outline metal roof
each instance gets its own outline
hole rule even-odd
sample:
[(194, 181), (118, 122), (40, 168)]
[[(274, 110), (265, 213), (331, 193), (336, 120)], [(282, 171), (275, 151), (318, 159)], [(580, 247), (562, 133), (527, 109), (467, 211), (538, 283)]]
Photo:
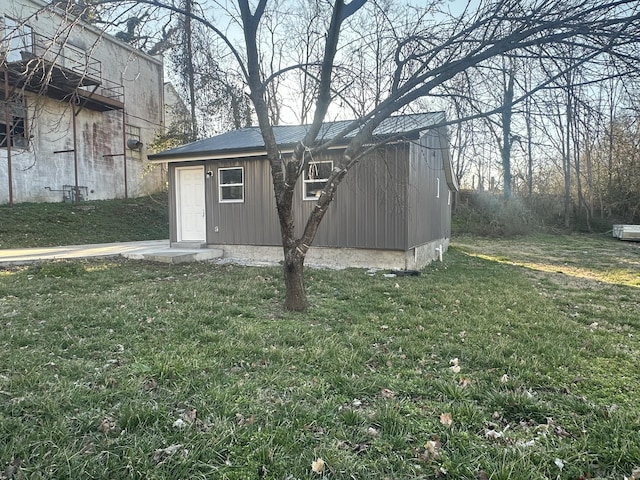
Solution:
[[(193, 158), (235, 156), (247, 156), (264, 151), (265, 145), (259, 127), (255, 126), (232, 131), (197, 141), (175, 148), (147, 156), (150, 160), (158, 162), (176, 160), (186, 160)], [(386, 118), (373, 132), (374, 137), (391, 137), (406, 134), (413, 134), (444, 121), (445, 117), (443, 112), (424, 113), (393, 116)], [(273, 127), (276, 140), (280, 147), (292, 147), (299, 141), (303, 139), (311, 125), (280, 125)], [(332, 138), (354, 122), (353, 119), (344, 121), (328, 122), (324, 123), (318, 136), (319, 140)], [(342, 144), (346, 144), (358, 132), (355, 130), (346, 136)]]

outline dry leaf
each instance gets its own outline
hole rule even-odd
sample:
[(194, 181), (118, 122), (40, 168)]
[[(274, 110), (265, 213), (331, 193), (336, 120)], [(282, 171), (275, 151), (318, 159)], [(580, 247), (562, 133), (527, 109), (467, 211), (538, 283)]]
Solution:
[(246, 418), (241, 414), (240, 413), (236, 413), (236, 418), (238, 425), (244, 425), (249, 426), (255, 423), (255, 416), (251, 415), (250, 417)]
[(385, 388), (381, 390), (381, 393), (383, 397), (388, 399), (396, 397), (395, 396), (395, 392), (392, 391), (392, 390)]
[(497, 440), (503, 437), (504, 433), (504, 431), (499, 431), (492, 429), (485, 429), (484, 434), (485, 438), (495, 440)]
[(184, 446), (180, 444), (175, 444), (168, 447), (155, 450), (153, 458), (155, 463), (157, 464), (169, 457), (173, 455), (181, 449)]
[(439, 450), (441, 446), (440, 440), (436, 437), (434, 438), (436, 439), (427, 441), (424, 446), (425, 452), (420, 456), (427, 461), (435, 459), (439, 457)]
[(467, 378), (462, 378), (461, 380), (460, 378), (459, 385), (460, 387), (464, 388), (468, 387), (471, 383), (471, 380)]
[(452, 415), (450, 412), (445, 412), (447, 413), (442, 413), (440, 416), (440, 423), (446, 426), (451, 426), (453, 422)]
[(313, 472), (318, 474), (322, 474), (324, 470), (325, 464), (324, 460), (321, 458), (319, 458), (312, 462), (312, 470)]
[(173, 427), (178, 428), (184, 428), (186, 425), (185, 421), (181, 418), (178, 418), (172, 425)]
[(194, 408), (192, 408), (187, 410), (183, 413), (181, 418), (187, 423), (191, 424), (196, 420), (197, 414), (197, 410)]
[(503, 383), (507, 383), (509, 380), (509, 376), (506, 374), (504, 374), (501, 378), (501, 382)]
[(379, 431), (373, 427), (369, 427), (367, 431), (368, 435), (376, 437), (379, 433)]
[(632, 472), (630, 477), (624, 477), (625, 480), (640, 480), (640, 467), (636, 467)]
[(102, 432), (103, 433), (107, 433), (115, 428), (116, 423), (114, 418), (109, 417), (104, 417), (98, 426), (98, 431)]
[(459, 364), (459, 360), (458, 358), (454, 358), (450, 360), (450, 370), (454, 372), (455, 373), (459, 373), (461, 369), (460, 365)]

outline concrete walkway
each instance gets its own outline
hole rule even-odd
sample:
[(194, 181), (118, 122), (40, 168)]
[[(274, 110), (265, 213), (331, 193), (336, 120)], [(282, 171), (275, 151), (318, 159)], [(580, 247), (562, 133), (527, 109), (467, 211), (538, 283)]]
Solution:
[(178, 263), (208, 260), (221, 257), (223, 252), (216, 249), (186, 249), (170, 248), (168, 240), (153, 240), (149, 241), (126, 242), (103, 244), (81, 245), (12, 249), (0, 249), (0, 266), (19, 265), (48, 260), (88, 258), (93, 257), (109, 257), (122, 256), (126, 258), (156, 261), (166, 263)]

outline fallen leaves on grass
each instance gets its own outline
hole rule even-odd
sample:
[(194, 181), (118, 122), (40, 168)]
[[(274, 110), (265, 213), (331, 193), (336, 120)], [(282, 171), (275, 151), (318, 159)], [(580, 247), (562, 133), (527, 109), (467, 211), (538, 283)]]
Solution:
[(354, 445), (347, 441), (338, 441), (337, 446), (340, 450), (350, 451), (356, 454), (363, 454), (369, 449), (369, 445), (366, 443), (359, 443)]
[(440, 423), (446, 426), (451, 426), (453, 422), (452, 414), (449, 412), (445, 412), (440, 415)]
[[(513, 445), (518, 448), (529, 448), (534, 446), (538, 442), (552, 434), (563, 439), (572, 435), (555, 422), (552, 417), (547, 417), (546, 423), (539, 424), (531, 420), (525, 421), (523, 420), (517, 423), (503, 423), (504, 420), (499, 412), (494, 412), (492, 418), (499, 423), (490, 422), (484, 430), (484, 437), (489, 440), (500, 442), (507, 445)], [(505, 432), (513, 427), (515, 432), (518, 431), (527, 435), (533, 435), (529, 439), (521, 438), (517, 440), (507, 437)], [(503, 426), (502, 430), (498, 429), (501, 424)], [(639, 478), (634, 480), (640, 480), (640, 476)]]
[(107, 433), (115, 429), (116, 425), (116, 421), (114, 418), (110, 417), (107, 416), (102, 419), (99, 424), (97, 428), (101, 433)]
[(450, 364), (451, 366), (449, 368), (452, 372), (457, 373), (459, 373), (461, 369), (460, 365), (459, 364), (459, 360), (458, 358), (454, 358), (450, 360)]
[(172, 426), (179, 429), (185, 428), (187, 424), (180, 418), (173, 422)]
[(627, 477), (625, 475), (624, 480), (640, 480), (640, 467), (635, 467), (637, 468), (634, 468), (631, 474), (631, 476)]
[(177, 453), (179, 451), (183, 448), (182, 452), (183, 456), (187, 456), (188, 452), (185, 448), (184, 450), (182, 444), (173, 444), (168, 447), (164, 448), (156, 449), (154, 452), (153, 459), (156, 465), (160, 464)]
[(195, 423), (197, 418), (197, 409), (193, 408), (188, 408), (184, 409), (179, 409), (180, 417), (173, 422), (173, 427), (178, 428), (183, 428), (187, 426)]
[(255, 423), (255, 416), (252, 415), (248, 417), (244, 417), (241, 413), (236, 413), (235, 417), (238, 425), (243, 426), (249, 426)]
[(316, 460), (312, 462), (312, 471), (317, 474), (322, 474), (324, 470), (325, 466), (325, 461), (321, 458), (317, 458)]
[(509, 429), (509, 425), (508, 425), (501, 431), (496, 430), (494, 425), (490, 425), (489, 428), (485, 428), (484, 434), (485, 438), (492, 440), (497, 440), (501, 439), (504, 435), (504, 432)]
[(431, 440), (429, 440), (425, 443), (423, 451), (416, 451), (418, 457), (422, 460), (428, 462), (437, 459), (440, 455), (441, 442), (438, 436), (434, 436)]
[(383, 398), (388, 399), (394, 398), (396, 394), (395, 393), (395, 392), (387, 388), (383, 388), (381, 391), (381, 394)]
[(461, 378), (458, 384), (461, 388), (465, 388), (469, 386), (471, 384), (471, 380), (468, 378)]

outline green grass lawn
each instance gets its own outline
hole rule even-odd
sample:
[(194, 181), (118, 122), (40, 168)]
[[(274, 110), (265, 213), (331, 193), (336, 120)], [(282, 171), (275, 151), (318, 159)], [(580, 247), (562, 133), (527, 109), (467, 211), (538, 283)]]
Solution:
[(207, 264), (165, 265), (128, 261), (57, 262), (0, 270), (0, 478), (51, 479), (195, 479), (409, 479), (420, 478), (521, 479), (640, 478), (640, 245), (601, 237), (565, 236), (493, 241), (465, 238), (419, 277), (387, 278), (360, 270), (307, 270), (307, 285), (312, 308), (303, 315), (282, 311), (283, 287), (280, 269)]
[(167, 194), (156, 195), (124, 200), (90, 201), (82, 202), (78, 205), (67, 203), (23, 203), (12, 206), (0, 204), (0, 248), (48, 247), (52, 246), (162, 239), (169, 238)]

